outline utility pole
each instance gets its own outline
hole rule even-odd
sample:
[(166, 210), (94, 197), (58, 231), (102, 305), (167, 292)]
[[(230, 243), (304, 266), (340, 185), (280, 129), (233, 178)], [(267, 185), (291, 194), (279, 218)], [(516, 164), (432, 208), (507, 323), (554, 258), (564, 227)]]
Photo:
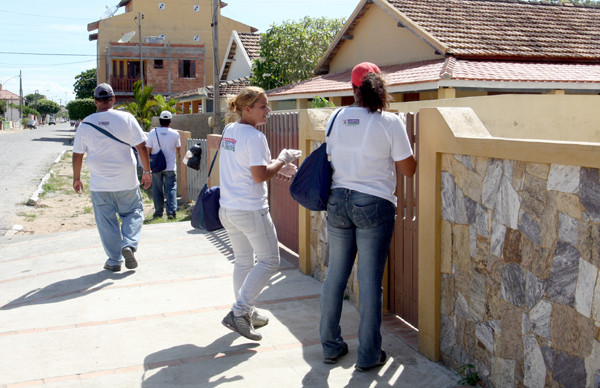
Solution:
[(144, 16), (139, 12), (138, 13), (137, 19), (138, 21), (138, 25), (139, 45), (140, 65), (141, 81), (141, 89), (143, 92), (144, 86), (144, 68), (143, 64), (142, 45), (141, 20), (142, 20)]
[(220, 10), (220, 0), (212, 0), (213, 8), (212, 22), (213, 48), (213, 82), (214, 86), (213, 89), (214, 93), (213, 102), (213, 127), (210, 133), (221, 133), (220, 112), (220, 99), (219, 76), (219, 58), (218, 35), (218, 22)]
[(22, 73), (20, 70), (19, 79), (20, 86), (19, 101), (19, 120), (21, 121), (23, 117), (22, 114), (22, 104), (23, 98), (22, 79)]

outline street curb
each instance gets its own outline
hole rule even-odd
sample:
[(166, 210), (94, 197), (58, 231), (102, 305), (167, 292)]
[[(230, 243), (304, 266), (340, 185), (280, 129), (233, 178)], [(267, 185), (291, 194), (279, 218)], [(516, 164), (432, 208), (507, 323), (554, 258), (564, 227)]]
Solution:
[[(40, 195), (44, 192), (43, 186), (53, 174), (53, 170), (51, 169), (45, 175), (42, 179), (37, 189), (28, 200), (26, 203), (27, 206), (35, 206), (39, 200)], [(63, 150), (58, 156), (53, 163), (53, 165), (59, 162), (67, 151), (68, 150)]]

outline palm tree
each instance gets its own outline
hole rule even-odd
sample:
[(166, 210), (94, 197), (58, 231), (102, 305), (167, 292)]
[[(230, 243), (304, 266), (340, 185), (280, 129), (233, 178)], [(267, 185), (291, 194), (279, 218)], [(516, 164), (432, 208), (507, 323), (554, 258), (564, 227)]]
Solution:
[(133, 86), (134, 97), (134, 101), (129, 103), (117, 106), (117, 109), (124, 110), (135, 116), (141, 127), (147, 132), (151, 126), (151, 118), (155, 115), (153, 108), (157, 103), (152, 98), (152, 91), (155, 86), (147, 86), (142, 89), (141, 86), (141, 81), (136, 81)]
[(162, 95), (157, 95), (153, 97), (156, 103), (156, 104), (153, 108), (155, 112), (155, 115), (160, 115), (161, 112), (166, 110), (172, 113), (176, 113), (176, 109), (175, 106), (177, 102), (177, 100), (175, 99), (171, 99), (167, 101), (165, 97)]
[(174, 114), (176, 110), (175, 107), (177, 100), (171, 99), (167, 101), (165, 97), (161, 95), (157, 95), (153, 96), (152, 93), (154, 86), (147, 86), (142, 90), (141, 85), (141, 81), (137, 81), (133, 86), (134, 96), (134, 101), (126, 104), (120, 105), (116, 108), (121, 110), (125, 110), (135, 116), (144, 131), (149, 131), (151, 127), (151, 120), (153, 116), (158, 116), (162, 111), (167, 110)]

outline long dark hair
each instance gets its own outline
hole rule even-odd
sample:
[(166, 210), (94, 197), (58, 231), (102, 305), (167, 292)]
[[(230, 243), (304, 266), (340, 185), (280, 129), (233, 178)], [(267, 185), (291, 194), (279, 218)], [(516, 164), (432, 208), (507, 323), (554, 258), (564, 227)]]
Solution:
[(361, 86), (356, 88), (357, 89), (356, 98), (359, 105), (368, 109), (372, 113), (382, 110), (388, 106), (391, 97), (387, 92), (385, 82), (380, 74), (374, 73), (369, 73), (363, 80)]

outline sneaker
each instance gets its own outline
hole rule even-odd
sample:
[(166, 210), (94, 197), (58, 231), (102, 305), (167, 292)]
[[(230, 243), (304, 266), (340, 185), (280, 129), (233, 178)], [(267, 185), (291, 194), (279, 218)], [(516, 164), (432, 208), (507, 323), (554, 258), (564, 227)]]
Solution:
[(385, 364), (387, 360), (387, 356), (385, 352), (386, 351), (381, 350), (380, 357), (379, 361), (375, 364), (371, 366), (365, 367), (363, 367), (357, 364), (355, 365), (355, 369), (361, 372), (365, 372), (374, 368), (381, 366)]
[(117, 272), (121, 271), (121, 266), (119, 265), (111, 265), (107, 263), (106, 263), (103, 268), (106, 270), (112, 271), (113, 272)]
[(167, 219), (172, 220), (176, 218), (175, 214), (168, 214), (167, 217)]
[(138, 264), (135, 258), (133, 249), (130, 247), (126, 247), (122, 249), (122, 254), (125, 259), (125, 265), (127, 269), (132, 269), (137, 268)]
[(348, 346), (346, 342), (343, 342), (343, 346), (341, 351), (337, 356), (331, 357), (327, 357), (324, 359), (324, 363), (329, 364), (335, 364), (344, 356), (348, 353)]
[(253, 340), (258, 341), (262, 339), (262, 335), (254, 330), (251, 320), (250, 316), (247, 314), (243, 316), (237, 317), (233, 316), (233, 311), (230, 311), (225, 317), (222, 321), (223, 325), (233, 331), (237, 332), (241, 335), (249, 339)]
[(252, 324), (255, 329), (258, 328), (266, 326), (269, 322), (269, 321), (268, 317), (261, 314), (255, 309), (251, 317)]
[(163, 216), (162, 214), (154, 213), (152, 217), (153, 219), (162, 218)]

